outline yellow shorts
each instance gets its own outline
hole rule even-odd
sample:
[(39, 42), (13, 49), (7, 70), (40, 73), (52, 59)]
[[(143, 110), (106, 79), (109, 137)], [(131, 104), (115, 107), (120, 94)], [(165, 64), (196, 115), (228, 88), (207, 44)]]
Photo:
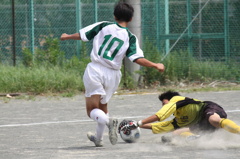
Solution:
[(154, 134), (163, 133), (174, 131), (174, 126), (172, 124), (173, 121), (163, 121), (161, 122), (152, 123), (151, 125), (152, 127), (152, 131)]

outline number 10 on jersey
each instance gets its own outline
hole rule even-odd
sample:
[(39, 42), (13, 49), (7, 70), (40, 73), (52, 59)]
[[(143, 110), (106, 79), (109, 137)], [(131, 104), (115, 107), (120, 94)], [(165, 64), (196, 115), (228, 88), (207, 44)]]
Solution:
[[(111, 35), (106, 35), (104, 38), (104, 40), (101, 46), (100, 47), (99, 52), (98, 50), (98, 54), (100, 57), (102, 53), (102, 57), (111, 61), (112, 61), (122, 46), (124, 42), (122, 40), (115, 37), (114, 38), (110, 38), (113, 36)], [(116, 48), (114, 50), (111, 56), (108, 55), (109, 50), (113, 47), (113, 45), (116, 41), (118, 44)], [(107, 49), (103, 50), (104, 46), (105, 48)], [(107, 43), (108, 45), (105, 47), (105, 46)]]

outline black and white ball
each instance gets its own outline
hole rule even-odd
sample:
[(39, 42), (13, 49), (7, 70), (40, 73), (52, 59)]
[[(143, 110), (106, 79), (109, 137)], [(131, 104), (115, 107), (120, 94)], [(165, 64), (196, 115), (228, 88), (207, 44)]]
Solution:
[(131, 124), (136, 121), (131, 120), (127, 120), (125, 119), (119, 124), (118, 131), (123, 141), (127, 142), (128, 143), (133, 143), (137, 142), (140, 137), (141, 133), (140, 129), (139, 127), (133, 130), (121, 130), (122, 128), (123, 127), (127, 125), (131, 125)]

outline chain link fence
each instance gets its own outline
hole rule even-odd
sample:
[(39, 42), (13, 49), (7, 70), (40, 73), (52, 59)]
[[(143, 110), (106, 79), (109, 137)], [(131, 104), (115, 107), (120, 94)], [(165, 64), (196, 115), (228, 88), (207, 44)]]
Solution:
[(236, 0), (224, 0), (226, 1), (218, 0), (174, 0), (164, 1), (148, 0), (142, 6), (142, 26), (143, 30), (142, 32), (143, 36), (153, 42), (163, 52), (167, 54), (172, 51), (188, 50), (189, 54), (200, 59), (205, 59), (226, 60), (231, 57), (239, 60), (240, 50), (239, 46), (240, 40), (236, 37), (239, 37), (240, 13), (240, 2)]
[[(167, 0), (163, 1), (157, 0), (141, 0), (141, 13), (134, 14), (141, 14), (141, 32), (143, 49), (148, 41), (152, 44), (164, 55), (162, 60), (174, 51), (187, 51), (188, 54), (200, 60), (228, 61), (233, 59), (239, 62), (240, 58), (240, 2), (239, 0)], [(2, 0), (0, 7), (0, 14), (2, 21), (0, 25), (0, 63), (14, 65), (22, 62), (22, 52), (24, 48), (29, 48), (34, 55), (36, 48), (42, 48), (47, 37), (54, 38), (59, 38), (62, 33), (74, 33), (83, 27), (98, 21), (113, 21), (113, 8), (117, 0), (11, 0)], [(76, 41), (68, 41), (60, 44), (61, 48), (65, 53), (65, 58), (70, 58), (73, 56), (81, 57), (81, 50), (83, 43)], [(84, 44), (90, 53), (91, 44)], [(149, 54), (154, 53), (150, 51), (144, 54)]]

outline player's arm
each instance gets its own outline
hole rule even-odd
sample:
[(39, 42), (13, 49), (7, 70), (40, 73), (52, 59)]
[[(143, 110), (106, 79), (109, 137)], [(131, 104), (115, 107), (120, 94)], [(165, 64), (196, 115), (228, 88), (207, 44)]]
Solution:
[(155, 113), (156, 117), (157, 115), (159, 119), (159, 121), (162, 121), (166, 119), (171, 116), (171, 115), (175, 113), (176, 109), (176, 102), (172, 101), (169, 101), (169, 103), (165, 104), (159, 111)]
[(157, 121), (159, 121), (159, 120), (158, 116), (154, 114), (155, 115), (149, 116), (149, 117), (144, 119), (137, 122), (138, 126), (140, 126), (140, 127), (145, 124), (150, 123)]
[(70, 34), (63, 33), (60, 38), (60, 40), (64, 41), (65, 40), (81, 40), (80, 33)]
[(165, 69), (163, 64), (161, 63), (154, 63), (150, 61), (145, 58), (139, 58), (134, 61), (134, 62), (142, 66), (155, 68), (156, 69), (160, 72), (164, 72), (164, 68)]
[(137, 129), (135, 128), (140, 127), (144, 125), (145, 124), (151, 123), (157, 121), (162, 121), (164, 120), (173, 114), (176, 110), (176, 106), (175, 102), (169, 102), (169, 103), (165, 105), (155, 114), (145, 119), (137, 121), (137, 122), (132, 123), (132, 125), (129, 125), (128, 128), (132, 130), (133, 129)]
[(121, 127), (121, 130), (132, 130), (137, 128), (138, 127), (143, 127), (148, 125), (148, 123), (153, 123), (151, 122), (159, 121), (159, 117), (158, 116), (154, 114), (154, 115), (151, 116), (142, 120), (131, 122), (131, 125), (127, 124), (125, 126)]

